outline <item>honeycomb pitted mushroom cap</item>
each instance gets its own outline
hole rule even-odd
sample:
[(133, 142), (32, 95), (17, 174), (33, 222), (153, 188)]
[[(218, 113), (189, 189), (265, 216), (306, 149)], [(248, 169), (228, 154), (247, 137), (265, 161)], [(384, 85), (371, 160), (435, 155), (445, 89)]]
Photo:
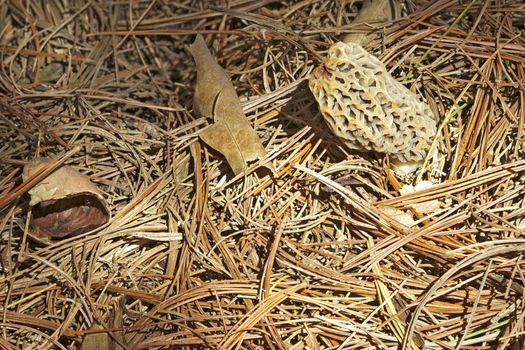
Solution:
[(388, 154), (400, 162), (419, 161), (424, 158), (436, 133), (436, 124), (432, 111), (420, 98), (391, 76), (381, 61), (357, 44), (338, 42), (331, 47), (323, 64), (315, 69), (309, 79), (309, 86), (319, 105), (319, 109), (334, 134), (343, 139), (348, 147), (362, 151), (373, 151)]

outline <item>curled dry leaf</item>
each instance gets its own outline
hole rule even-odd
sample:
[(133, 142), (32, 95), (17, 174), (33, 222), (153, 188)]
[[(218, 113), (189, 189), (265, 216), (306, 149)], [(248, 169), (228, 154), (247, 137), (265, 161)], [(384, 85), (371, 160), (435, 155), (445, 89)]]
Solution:
[[(394, 0), (369, 0), (364, 2), (361, 9), (354, 19), (353, 24), (369, 24), (373, 27), (377, 27), (378, 23), (386, 22), (398, 18), (401, 11), (399, 2)], [(352, 42), (353, 43), (358, 44), (364, 47), (371, 41), (378, 36), (376, 32), (358, 32), (345, 35), (342, 42), (348, 43)]]
[[(110, 217), (110, 213), (100, 190), (92, 183), (88, 177), (69, 166), (63, 166), (45, 178), (28, 192), (30, 196), (30, 203), (32, 207), (32, 216), (30, 220), (30, 229), (33, 234), (40, 237), (62, 238), (66, 236), (82, 234), (97, 228), (107, 223)], [(23, 176), (24, 181), (31, 177), (40, 167), (45, 165), (49, 160), (45, 158), (39, 158), (29, 163), (24, 167)]]
[(206, 45), (202, 35), (198, 35), (189, 49), (196, 63), (197, 69), (197, 80), (195, 91), (193, 107), (197, 115), (213, 118), (214, 124), (202, 131), (199, 135), (204, 142), (224, 155), (235, 174), (243, 172), (247, 167), (249, 162), (256, 161), (264, 157), (266, 152), (260, 140), (245, 115), (241, 104), (231, 80), (213, 58)]

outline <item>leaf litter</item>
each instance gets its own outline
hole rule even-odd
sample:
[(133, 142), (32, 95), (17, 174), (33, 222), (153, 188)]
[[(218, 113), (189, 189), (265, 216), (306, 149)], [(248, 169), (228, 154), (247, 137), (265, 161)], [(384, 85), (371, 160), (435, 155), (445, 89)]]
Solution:
[[(341, 349), (390, 348), (461, 349), (523, 348), (524, 337), (523, 268), (525, 200), (524, 114), (524, 49), (525, 7), (518, 1), (401, 1), (401, 15), (382, 26), (353, 23), (363, 1), (330, 2), (303, 0), (284, 2), (236, 0), (228, 3), (201, 1), (112, 3), (87, 2), (79, 5), (56, 0), (41, 2), (6, 1), (0, 4), (0, 275), (0, 348), (78, 348), (98, 333), (114, 348), (255, 349)], [(310, 72), (319, 65), (329, 47), (347, 34), (368, 32), (375, 33), (365, 48), (385, 63), (391, 75), (425, 99), (437, 118), (438, 131), (424, 166), (412, 174), (397, 174), (388, 157), (356, 152), (345, 147), (327, 128), (306, 85)], [(201, 141), (200, 136), (217, 115), (197, 115), (192, 108), (196, 67), (186, 49), (200, 32), (217, 62), (229, 76), (244, 117), (267, 152), (235, 175), (229, 162)], [(112, 215), (108, 225), (78, 236), (48, 241), (35, 240), (29, 233), (29, 190), (63, 164), (73, 168), (98, 187)], [(25, 182), (22, 178), (23, 167), (37, 157), (48, 157), (53, 162)], [(429, 180), (434, 186), (401, 195), (403, 185), (414, 185)], [(414, 205), (438, 200), (440, 207), (428, 213), (415, 210)], [(272, 163), (274, 176), (261, 174), (256, 168)], [(409, 227), (397, 221), (400, 212), (412, 216)]]
[(247, 169), (249, 162), (257, 161), (266, 156), (266, 152), (257, 134), (245, 117), (241, 103), (230, 80), (224, 71), (215, 61), (207, 48), (202, 35), (197, 35), (194, 43), (188, 48), (196, 63), (197, 77), (193, 102), (193, 110), (197, 115), (212, 118), (215, 123), (199, 133), (199, 137), (206, 143), (224, 155), (236, 176)]

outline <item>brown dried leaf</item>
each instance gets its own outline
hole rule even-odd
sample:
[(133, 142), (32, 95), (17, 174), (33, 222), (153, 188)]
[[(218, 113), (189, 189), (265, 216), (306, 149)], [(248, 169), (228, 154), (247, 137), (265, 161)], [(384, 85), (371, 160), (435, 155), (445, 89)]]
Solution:
[[(443, 204), (438, 200), (434, 199), (418, 203), (411, 203), (410, 205), (417, 213), (422, 214), (427, 214), (439, 210)], [(434, 186), (432, 182), (424, 180), (424, 181), (419, 182), (414, 186), (410, 184), (405, 184), (399, 191), (401, 195), (407, 195), (428, 189)]]
[[(378, 23), (386, 22), (394, 19), (398, 17), (400, 12), (400, 6), (397, 1), (389, 0), (372, 0), (370, 1), (365, 1), (361, 9), (353, 21), (354, 24), (366, 23), (376, 27)], [(364, 47), (378, 35), (373, 32), (367, 32), (365, 33), (352, 33), (345, 35), (343, 42), (347, 43), (352, 42), (360, 45)]]
[(65, 67), (62, 63), (58, 62), (53, 62), (44, 66), (43, 67), (40, 74), (40, 81), (45, 83), (56, 82), (63, 75), (65, 71)]
[(209, 51), (201, 34), (197, 35), (196, 39), (189, 49), (196, 63), (197, 69), (197, 80), (194, 98), (194, 110), (197, 115), (213, 118), (215, 123), (203, 131), (199, 135), (204, 142), (224, 155), (230, 166), (236, 175), (244, 171), (247, 167), (249, 162), (256, 161), (264, 157), (266, 152), (260, 140), (245, 115), (241, 104), (234, 87), (231, 81), (222, 68), (217, 63)]
[(392, 218), (398, 222), (408, 227), (410, 227), (414, 226), (415, 222), (413, 215), (409, 212), (398, 209), (392, 206), (386, 205), (381, 205), (377, 207), (380, 211)]
[[(92, 183), (88, 177), (69, 166), (63, 166), (52, 173), (28, 191), (30, 198), (30, 204), (33, 208), (30, 223), (31, 233), (41, 237), (53, 237), (57, 238), (85, 233), (103, 225), (109, 221), (110, 213), (100, 190)], [(23, 175), (24, 181), (29, 178), (50, 160), (42, 157), (29, 163), (24, 168)]]
[(120, 297), (113, 302), (112, 308), (109, 321), (109, 327), (113, 329), (112, 331), (104, 329), (103, 327), (97, 324), (90, 329), (96, 332), (93, 333), (88, 333), (82, 341), (81, 350), (124, 350), (125, 342), (122, 330), (123, 326), (123, 310), (125, 303), (125, 297)]
[[(104, 332), (99, 332), (95, 333), (91, 333), (86, 335), (82, 341), (81, 350), (112, 350), (112, 341), (111, 337), (108, 333)], [(95, 326), (94, 329), (103, 329), (99, 326)]]

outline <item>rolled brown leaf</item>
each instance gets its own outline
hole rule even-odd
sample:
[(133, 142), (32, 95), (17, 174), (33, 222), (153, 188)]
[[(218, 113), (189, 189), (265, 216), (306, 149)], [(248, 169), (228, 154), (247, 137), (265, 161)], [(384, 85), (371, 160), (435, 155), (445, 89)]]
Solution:
[[(70, 166), (62, 166), (28, 191), (32, 208), (32, 215), (30, 219), (30, 232), (35, 235), (41, 237), (59, 238), (77, 235), (91, 231), (107, 223), (110, 218), (110, 212), (101, 191), (91, 182), (89, 178)], [(23, 176), (24, 181), (31, 177), (40, 167), (45, 166), (49, 159), (41, 158), (32, 161), (24, 167)]]
[[(195, 113), (199, 116), (213, 118), (214, 124), (200, 132), (199, 136), (203, 141), (223, 155), (236, 175), (246, 170), (251, 162), (255, 162), (265, 157), (267, 153), (261, 141), (245, 115), (240, 101), (232, 82), (224, 70), (215, 60), (211, 54), (201, 34), (199, 34), (189, 49), (196, 63), (197, 69), (197, 79), (193, 105)], [(265, 166), (272, 171), (274, 171), (272, 164), (268, 162)]]

